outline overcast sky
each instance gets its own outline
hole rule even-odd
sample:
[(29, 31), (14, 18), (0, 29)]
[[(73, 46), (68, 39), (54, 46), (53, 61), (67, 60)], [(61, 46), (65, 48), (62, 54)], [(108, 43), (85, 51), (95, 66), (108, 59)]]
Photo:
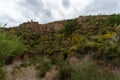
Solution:
[(6, 23), (7, 23), (7, 26), (16, 26), (20, 24), (21, 23), (32, 20), (35, 21), (37, 21), (42, 24), (50, 22), (57, 20), (59, 20), (73, 18), (77, 17), (81, 15), (101, 14), (106, 14), (119, 13), (120, 11), (120, 0), (0, 0), (0, 24), (2, 25)]

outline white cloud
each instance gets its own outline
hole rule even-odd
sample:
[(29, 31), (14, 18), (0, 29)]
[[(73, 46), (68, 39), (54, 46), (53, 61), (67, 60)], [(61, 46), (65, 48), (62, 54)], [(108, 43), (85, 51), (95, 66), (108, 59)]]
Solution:
[(1, 24), (8, 23), (8, 26), (15, 26), (23, 22), (31, 20), (39, 21), (41, 23), (45, 23), (57, 20), (64, 19), (72, 18), (76, 17), (80, 15), (92, 14), (107, 13), (118, 13), (119, 11), (120, 4), (120, 0), (88, 0), (0, 0), (0, 22)]

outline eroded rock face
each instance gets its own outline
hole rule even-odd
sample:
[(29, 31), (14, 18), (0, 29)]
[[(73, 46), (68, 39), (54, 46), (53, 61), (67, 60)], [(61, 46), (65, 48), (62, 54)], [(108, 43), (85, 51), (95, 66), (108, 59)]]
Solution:
[(21, 24), (18, 26), (16, 27), (12, 27), (8, 29), (13, 30), (16, 32), (23, 31), (33, 33), (37, 33), (46, 31), (55, 30), (56, 31), (62, 28), (64, 24), (64, 22), (60, 21), (62, 22), (56, 22), (45, 24), (40, 24), (37, 22), (26, 22), (22, 24)]

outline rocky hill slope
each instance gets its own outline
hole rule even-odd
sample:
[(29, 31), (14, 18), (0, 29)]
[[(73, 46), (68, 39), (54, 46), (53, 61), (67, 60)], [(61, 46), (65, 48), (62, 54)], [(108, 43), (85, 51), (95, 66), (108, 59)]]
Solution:
[[(32, 80), (44, 80), (48, 80), (48, 78), (52, 80), (120, 80), (120, 69), (119, 71), (120, 65), (120, 15), (118, 14), (114, 14), (112, 15), (107, 15), (85, 16), (81, 16), (77, 18), (68, 20), (58, 21), (46, 24), (40, 24), (37, 22), (32, 21), (21, 24), (20, 25), (16, 27), (6, 28), (1, 28), (0, 31), (0, 54), (0, 71), (2, 71), (0, 74), (0, 80), (4, 80), (2, 75), (8, 74), (7, 78), (11, 79), (12, 80), (30, 80), (30, 76)], [(5, 69), (7, 73), (4, 72)], [(2, 53), (6, 53), (7, 54), (2, 54)], [(13, 66), (12, 68), (10, 67)], [(24, 73), (19, 73), (22, 72)]]

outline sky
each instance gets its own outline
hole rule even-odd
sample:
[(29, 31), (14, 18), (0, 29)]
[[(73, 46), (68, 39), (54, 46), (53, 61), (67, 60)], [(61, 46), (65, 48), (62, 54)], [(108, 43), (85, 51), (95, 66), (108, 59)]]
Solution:
[(3, 25), (7, 23), (7, 26), (10, 27), (16, 26), (24, 22), (31, 21), (31, 20), (36, 21), (37, 21), (41, 24), (44, 24), (50, 22), (66, 19), (69, 19), (78, 17), (82, 15), (90, 15), (107, 14), (120, 13), (120, 0), (0, 0), (0, 25)]

